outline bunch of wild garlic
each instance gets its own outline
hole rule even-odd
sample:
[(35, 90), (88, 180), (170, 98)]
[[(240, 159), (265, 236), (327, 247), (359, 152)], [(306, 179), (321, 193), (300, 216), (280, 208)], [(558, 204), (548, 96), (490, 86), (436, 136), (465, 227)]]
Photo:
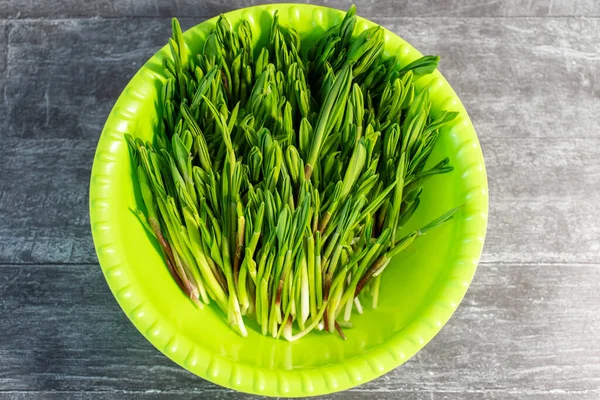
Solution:
[(374, 27), (354, 36), (356, 17), (352, 6), (341, 24), (331, 27), (303, 54), (301, 38), (294, 29), (282, 26), (274, 14), (268, 47), (255, 50), (250, 25), (244, 20), (235, 29), (221, 16), (200, 54), (189, 54), (178, 21), (173, 19), (173, 34), (169, 42), (172, 57), (163, 59), (167, 79), (162, 92), (163, 121), (153, 144), (127, 136), (135, 163), (146, 212), (137, 211), (148, 230), (158, 239), (168, 268), (180, 287), (200, 307), (213, 301), (227, 316), (229, 322), (242, 336), (247, 334), (243, 316), (255, 318), (264, 333), (294, 341), (316, 328), (342, 333), (341, 327), (348, 327), (352, 309), (363, 310), (358, 296), (367, 285), (376, 307), (381, 275), (392, 257), (396, 256), (420, 236), (451, 218), (456, 210), (452, 210), (418, 230), (400, 238), (398, 233), (419, 206), (423, 182), (430, 177), (453, 170), (446, 158), (430, 169), (424, 169), (442, 127), (456, 116), (449, 111), (432, 118), (428, 90), (416, 90), (414, 80), (437, 69), (438, 57), (426, 56), (401, 68), (396, 57), (384, 57), (383, 29)]

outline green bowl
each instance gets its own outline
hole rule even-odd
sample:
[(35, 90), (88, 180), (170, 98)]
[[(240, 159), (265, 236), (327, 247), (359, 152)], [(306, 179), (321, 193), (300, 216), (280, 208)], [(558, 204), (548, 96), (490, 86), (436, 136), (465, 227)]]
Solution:
[[(169, 274), (155, 242), (149, 238), (131, 209), (142, 203), (136, 191), (124, 132), (149, 140), (158, 122), (156, 106), (164, 77), (160, 61), (169, 53), (166, 46), (150, 59), (137, 73), (120, 96), (109, 116), (100, 138), (93, 166), (90, 188), (90, 219), (97, 255), (105, 277), (118, 303), (139, 331), (158, 349), (178, 364), (195, 374), (214, 383), (240, 391), (263, 395), (292, 397), (324, 394), (351, 388), (380, 376), (400, 365), (426, 345), (448, 320), (462, 299), (474, 274), (482, 250), (487, 220), (487, 180), (482, 154), (475, 131), (463, 106), (453, 90), (439, 72), (418, 80), (418, 86), (429, 85), (434, 114), (445, 108), (461, 114), (443, 133), (431, 158), (433, 162), (447, 155), (456, 169), (451, 173), (431, 179), (422, 194), (422, 204), (407, 230), (417, 227), (455, 206), (465, 205), (453, 220), (419, 240), (388, 267), (382, 280), (378, 309), (366, 306), (363, 315), (353, 315), (354, 328), (346, 330), (346, 342), (337, 335), (314, 331), (304, 338), (294, 343), (262, 336), (254, 323), (248, 318), (248, 338), (239, 337), (228, 325), (223, 315), (215, 308), (197, 309), (180, 290)], [(279, 4), (240, 9), (225, 15), (234, 26), (243, 17), (251, 23), (257, 46), (264, 42), (268, 34), (271, 15), (278, 9), (281, 23), (294, 27), (309, 42), (331, 25), (340, 22), (344, 15), (342, 11), (310, 5)], [(386, 53), (398, 55), (406, 64), (420, 57), (420, 53), (393, 33), (386, 31)], [(199, 52), (206, 36), (217, 21), (213, 18), (187, 31), (183, 36), (192, 52)], [(372, 22), (359, 18), (356, 29), (361, 30), (374, 26)], [(165, 31), (165, 42), (171, 32)]]

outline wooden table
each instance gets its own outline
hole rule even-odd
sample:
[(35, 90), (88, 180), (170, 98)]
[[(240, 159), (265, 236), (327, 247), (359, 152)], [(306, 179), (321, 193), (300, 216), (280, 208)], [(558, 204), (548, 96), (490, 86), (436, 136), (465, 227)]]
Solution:
[[(402, 36), (423, 52), (442, 55), (441, 69), (467, 107), (478, 133), (488, 167), (490, 194), (490, 222), (484, 253), (472, 286), (455, 315), (436, 338), (406, 364), (383, 377), (345, 393), (326, 397), (341, 399), (600, 399), (600, 4), (596, 0), (528, 1), (501, 0), (491, 1), (359, 1), (358, 12)], [(95, 399), (250, 398), (199, 379), (168, 360), (138, 333), (119, 308), (105, 282), (97, 262), (88, 221), (88, 178), (99, 133), (115, 99), (136, 70), (164, 43), (170, 32), (170, 16), (179, 16), (185, 29), (221, 12), (249, 5), (255, 1), (153, 0), (100, 0), (94, 1), (0, 0), (0, 399)], [(321, 3), (345, 10), (350, 1), (332, 0)]]

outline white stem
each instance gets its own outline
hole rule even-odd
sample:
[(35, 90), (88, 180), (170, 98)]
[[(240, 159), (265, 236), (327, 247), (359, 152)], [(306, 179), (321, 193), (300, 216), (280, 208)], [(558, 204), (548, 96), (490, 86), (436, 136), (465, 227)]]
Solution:
[(283, 336), (286, 340), (291, 341), (295, 340), (294, 339), (293, 336), (292, 325), (291, 321), (288, 321), (285, 326), (283, 330)]
[(273, 338), (277, 338), (278, 330), (278, 322), (275, 320), (273, 320), (273, 324), (271, 328), (272, 330), (272, 336)]
[(383, 272), (388, 265), (390, 261), (391, 260), (389, 260), (385, 262), (378, 270), (373, 273), (373, 277), (377, 277), (378, 276)]
[(308, 268), (305, 257), (303, 259), (301, 271), (301, 290), (300, 321), (300, 325), (304, 325), (308, 318), (310, 314), (310, 295), (309, 291)]
[(376, 277), (374, 282), (372, 300), (372, 308), (376, 310), (378, 303), (379, 292), (381, 279), (380, 277)]
[(355, 297), (354, 300), (355, 305), (358, 313), (361, 314), (363, 314), (363, 308), (361, 303), (358, 297)]
[(350, 320), (353, 306), (353, 300), (351, 299), (347, 301), (345, 309), (344, 317), (344, 321), (346, 321), (346, 322)]

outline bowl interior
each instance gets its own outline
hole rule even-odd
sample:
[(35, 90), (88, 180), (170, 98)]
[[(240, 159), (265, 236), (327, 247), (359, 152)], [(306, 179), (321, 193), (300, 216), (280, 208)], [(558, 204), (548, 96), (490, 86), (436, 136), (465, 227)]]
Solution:
[[(137, 74), (123, 92), (108, 119), (99, 143), (92, 175), (90, 200), (92, 228), (99, 259), (111, 289), (124, 310), (139, 330), (160, 350), (175, 361), (196, 374), (222, 385), (257, 394), (295, 396), (325, 393), (344, 389), (374, 378), (397, 366), (425, 345), (448, 319), (462, 298), (475, 270), (482, 248), (487, 216), (487, 184), (482, 156), (474, 130), (464, 109), (452, 89), (438, 72), (419, 81), (421, 87), (429, 86), (434, 112), (444, 109), (460, 111), (460, 115), (452, 125), (447, 127), (430, 159), (433, 164), (448, 155), (456, 171), (431, 179), (425, 186), (421, 205), (407, 230), (420, 226), (453, 207), (465, 205), (455, 219), (420, 239), (387, 268), (382, 283), (378, 308), (373, 310), (364, 300), (365, 314), (353, 314), (354, 329), (346, 329), (346, 341), (335, 335), (315, 331), (303, 339), (293, 343), (262, 336), (251, 318), (246, 318), (250, 333), (245, 339), (234, 333), (216, 307), (196, 308), (178, 288), (168, 273), (156, 244), (148, 235), (131, 210), (142, 205), (141, 197), (135, 188), (128, 148), (123, 136), (125, 132), (150, 140), (158, 123), (157, 106), (163, 80), (161, 61), (169, 52), (163, 47)], [(278, 9), (281, 22), (298, 30), (307, 44), (332, 24), (342, 21), (343, 11), (306, 5), (278, 5), (248, 8), (225, 14), (233, 26), (243, 17), (250, 21), (257, 46), (267, 41), (272, 13)], [(406, 64), (421, 54), (394, 34), (386, 31), (386, 53), (399, 55)], [(200, 52), (206, 35), (215, 25), (215, 18), (186, 31), (184, 37), (192, 53)], [(367, 29), (372, 23), (360, 18), (357, 29)]]

